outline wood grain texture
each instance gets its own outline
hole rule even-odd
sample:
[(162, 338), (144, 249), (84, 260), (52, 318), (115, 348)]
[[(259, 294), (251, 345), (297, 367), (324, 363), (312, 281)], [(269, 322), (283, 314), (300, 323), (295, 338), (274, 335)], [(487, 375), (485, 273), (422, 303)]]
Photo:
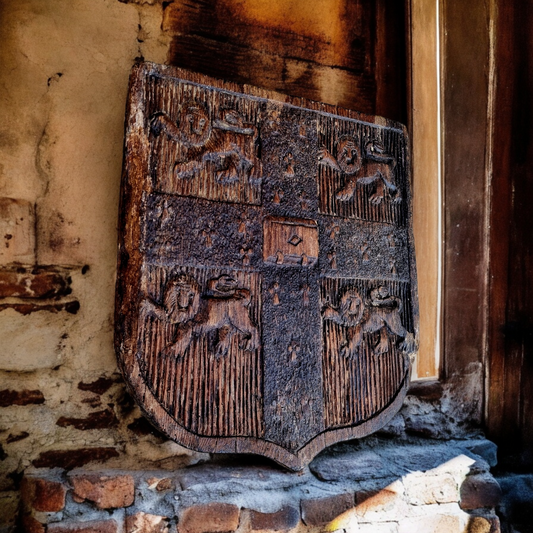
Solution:
[(527, 29), (533, 22), (533, 9), (530, 3), (497, 1), (498, 14), (495, 25), (497, 33), (495, 56), (496, 69), (493, 134), (493, 178), (491, 200), (490, 249), (491, 281), (490, 285), (491, 311), (489, 323), (490, 342), (489, 346), (490, 368), (487, 423), (490, 435), (498, 444), (504, 466), (514, 469), (530, 469), (533, 464), (533, 420), (531, 416), (533, 393), (533, 293), (531, 281), (533, 266), (533, 244), (531, 199), (533, 195), (533, 178), (530, 161), (533, 155), (533, 108), (530, 97), (533, 86), (533, 48)]
[(394, 0), (314, 0), (311, 6), (306, 0), (244, 0), (237, 2), (230, 0), (205, 0), (195, 3), (184, 0), (163, 3), (163, 28), (172, 38), (166, 63), (233, 82), (246, 83), (288, 94), (340, 105), (370, 114), (379, 114), (402, 122), (406, 122), (406, 48), (404, 22), (407, 2)]
[(410, 206), (408, 144), (404, 127), (394, 122), (259, 89), (222, 82), (178, 69), (145, 63), (135, 66), (131, 75), (122, 189), (116, 315), (116, 348), (122, 371), (140, 405), (155, 425), (183, 445), (202, 451), (263, 454), (292, 469), (300, 469), (323, 447), (337, 441), (366, 435), (384, 425), (399, 409), (409, 383), (410, 357), (416, 350), (418, 335), (418, 307)]

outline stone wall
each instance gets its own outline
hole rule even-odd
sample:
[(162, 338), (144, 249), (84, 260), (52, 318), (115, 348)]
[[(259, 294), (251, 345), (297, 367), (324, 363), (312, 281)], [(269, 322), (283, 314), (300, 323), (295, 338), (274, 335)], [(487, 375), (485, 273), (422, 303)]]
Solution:
[[(23, 0), (0, 4), (2, 35), (0, 50), (1, 119), (0, 124), (0, 323), (2, 338), (0, 357), (0, 531), (9, 531), (15, 522), (23, 473), (28, 467), (71, 469), (106, 461), (106, 469), (172, 469), (210, 460), (209, 456), (189, 451), (163, 437), (147, 423), (129, 396), (118, 372), (112, 343), (116, 247), (116, 228), (122, 157), (123, 127), (128, 77), (131, 66), (139, 58), (162, 63), (167, 61), (172, 36), (162, 28), (163, 5), (152, 0), (124, 3), (117, 0)], [(474, 365), (462, 378), (473, 395), (457, 403), (447, 387), (436, 384), (414, 386), (402, 412), (381, 434), (402, 439), (414, 434), (438, 439), (475, 434), (479, 415), (481, 392), (476, 388), (482, 368)]]
[(27, 471), (22, 484), (23, 513), (22, 519), (27, 531), (47, 533), (252, 533), (280, 531), (294, 533), (334, 532), (345, 533), (500, 533), (500, 523), (493, 510), (500, 500), (500, 487), (488, 472), (489, 464), (480, 453), (494, 466), (495, 446), (485, 440), (439, 443), (415, 442), (399, 445), (373, 438), (357, 445), (338, 445), (321, 454), (303, 472), (295, 474), (264, 464), (225, 461), (175, 470), (138, 471), (78, 468), (67, 473), (61, 469), (33, 469)]

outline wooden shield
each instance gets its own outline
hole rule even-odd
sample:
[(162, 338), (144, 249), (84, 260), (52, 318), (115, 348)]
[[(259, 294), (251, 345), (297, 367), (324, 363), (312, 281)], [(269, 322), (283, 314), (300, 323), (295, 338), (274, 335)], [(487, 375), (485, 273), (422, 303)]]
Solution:
[(410, 357), (417, 343), (417, 297), (410, 205), (408, 140), (403, 125), (330, 106), (219, 81), (171, 67), (143, 64), (133, 68), (130, 83), (120, 215), (120, 235), (116, 311), (116, 347), (123, 374), (147, 417), (166, 434), (187, 447), (206, 452), (256, 453), (267, 456), (292, 469), (300, 469), (327, 445), (371, 433), (387, 423), (400, 408), (409, 382)]

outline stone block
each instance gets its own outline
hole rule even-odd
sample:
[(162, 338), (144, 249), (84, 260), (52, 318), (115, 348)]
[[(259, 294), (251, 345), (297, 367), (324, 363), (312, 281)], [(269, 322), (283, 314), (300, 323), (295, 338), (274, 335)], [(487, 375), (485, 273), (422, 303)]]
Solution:
[(357, 481), (372, 478), (380, 478), (385, 477), (389, 474), (386, 463), (379, 455), (372, 451), (364, 451), (348, 453), (323, 454), (311, 462), (310, 467), (311, 472), (322, 481), (331, 481), (352, 480)]
[(460, 493), (460, 507), (465, 510), (472, 510), (482, 508), (494, 508), (499, 504), (502, 496), (501, 488), (495, 479), (489, 474), (484, 474), (467, 477), (461, 486)]
[(403, 483), (405, 487), (407, 500), (410, 505), (424, 505), (440, 503), (450, 503), (459, 501), (459, 491), (457, 483), (449, 473), (437, 476), (421, 475), (409, 475), (404, 478)]
[(223, 503), (212, 503), (203, 505), (196, 505), (186, 508), (181, 514), (179, 519), (178, 528), (178, 533), (227, 533), (235, 531), (239, 527), (240, 509), (235, 505)]
[(23, 478), (21, 485), (21, 500), (26, 508), (41, 512), (59, 512), (65, 508), (66, 487), (61, 482), (32, 476), (27, 476)]
[(146, 481), (150, 489), (155, 490), (161, 492), (173, 489), (175, 485), (172, 478), (164, 478), (150, 477)]
[(363, 521), (389, 521), (394, 520), (406, 514), (407, 505), (402, 496), (403, 492), (403, 485), (399, 480), (380, 490), (366, 491), (357, 492), (356, 500), (357, 504), (355, 510), (356, 516)]
[(80, 522), (72, 522), (68, 521), (64, 522), (50, 524), (47, 526), (46, 533), (118, 533), (118, 525), (115, 520), (109, 519), (111, 520), (103, 520)]
[(485, 439), (478, 439), (480, 440), (466, 441), (464, 447), (469, 451), (474, 454), (483, 458), (487, 462), (490, 467), (495, 467), (497, 464), (497, 445), (490, 441)]
[(489, 516), (471, 516), (468, 521), (468, 533), (501, 533), (500, 521), (496, 515), (491, 515)]
[(278, 469), (265, 466), (257, 467), (223, 466), (221, 465), (202, 465), (189, 468), (185, 471), (177, 474), (177, 479), (184, 490), (204, 487), (208, 485), (213, 485), (222, 484), (227, 488), (242, 490), (244, 486), (256, 490), (262, 487), (270, 489), (279, 488), (292, 487), (305, 482), (310, 478), (304, 475), (298, 476), (291, 473), (282, 472)]
[(332, 496), (302, 500), (301, 503), (301, 514), (303, 522), (309, 526), (323, 526), (334, 520), (348, 510), (354, 507), (355, 501), (354, 494), (350, 493), (345, 493)]
[(399, 521), (398, 533), (464, 533), (464, 528), (462, 522), (461, 517), (454, 515), (431, 514), (430, 515), (403, 519)]
[(73, 487), (73, 497), (76, 501), (81, 502), (87, 500), (95, 504), (98, 509), (105, 509), (127, 507), (133, 504), (135, 494), (134, 481), (132, 476), (128, 475), (111, 475), (89, 474), (78, 474), (69, 476)]
[(163, 516), (155, 515), (142, 512), (138, 512), (126, 517), (125, 526), (125, 533), (166, 533), (169, 531), (168, 522), (168, 518)]
[(296, 507), (290, 506), (284, 506), (278, 511), (271, 513), (264, 513), (251, 510), (251, 524), (252, 530), (265, 530), (274, 531), (287, 530), (296, 527), (300, 520), (300, 511)]
[(35, 261), (35, 220), (34, 205), (26, 200), (7, 198), (0, 198), (0, 265), (6, 265), (12, 263), (33, 264)]

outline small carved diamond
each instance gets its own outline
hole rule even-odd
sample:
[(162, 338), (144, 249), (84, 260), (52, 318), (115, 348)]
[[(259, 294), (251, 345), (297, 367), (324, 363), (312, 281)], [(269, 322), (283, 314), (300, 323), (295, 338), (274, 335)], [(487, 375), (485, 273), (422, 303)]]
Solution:
[(296, 246), (302, 242), (302, 238), (296, 234), (293, 234), (289, 240), (287, 242), (292, 245), (295, 246)]

